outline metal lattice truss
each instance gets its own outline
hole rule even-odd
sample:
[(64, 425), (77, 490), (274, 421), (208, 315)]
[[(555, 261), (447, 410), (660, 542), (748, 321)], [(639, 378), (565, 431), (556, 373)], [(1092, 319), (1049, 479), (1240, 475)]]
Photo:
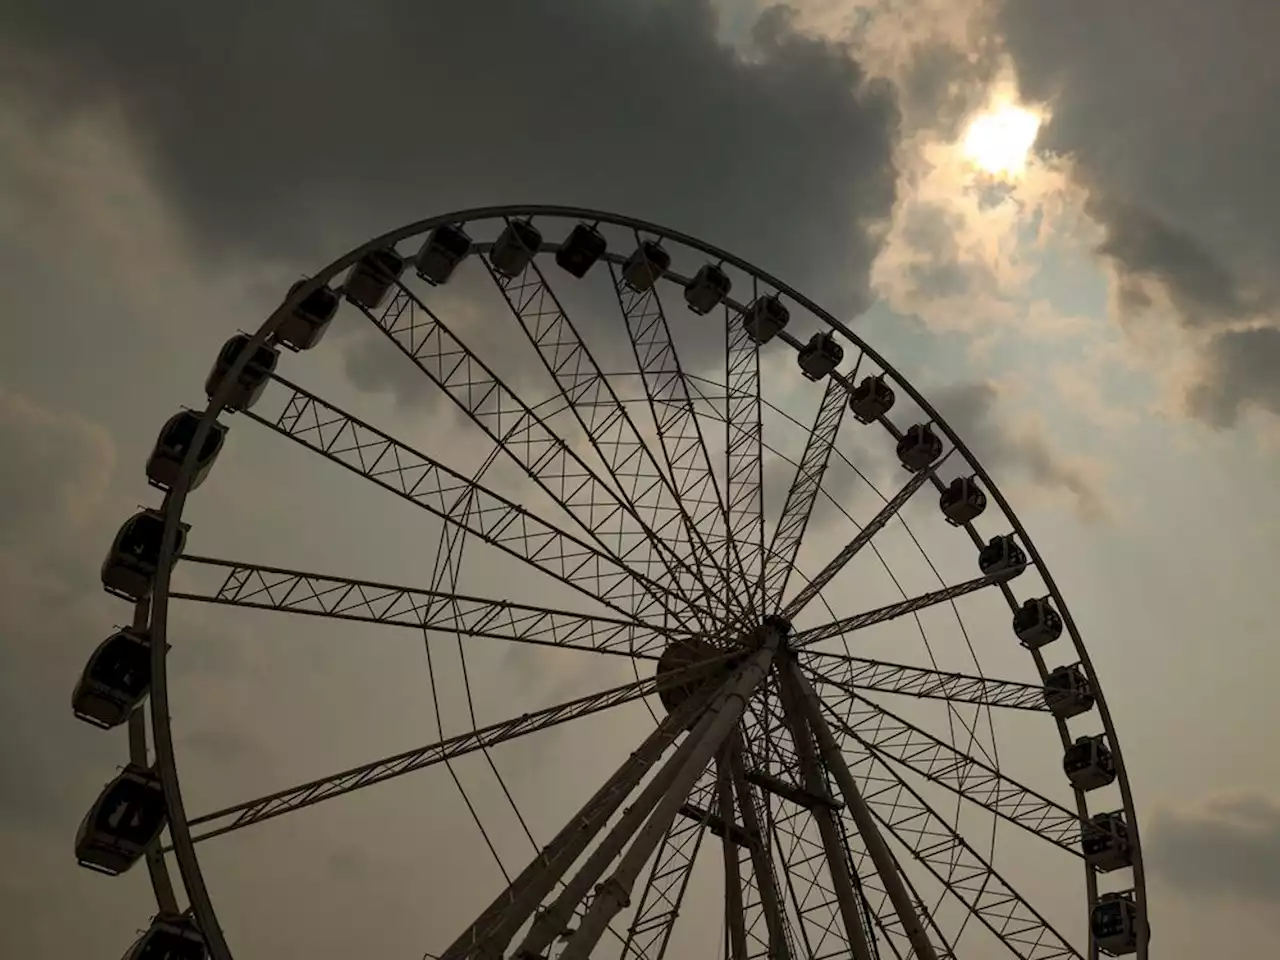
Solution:
[[(765, 566), (764, 583), (766, 602), (771, 608), (776, 607), (785, 592), (829, 462), (836, 437), (847, 406), (847, 393), (840, 383), (829, 379), (812, 429), (785, 503)], [(805, 588), (815, 594), (820, 587), (813, 588), (812, 583)]]
[(671, 637), (691, 634), (646, 628), (620, 618), (591, 616), (510, 602), (484, 599), (447, 591), (418, 589), (270, 567), (255, 566), (190, 555), (182, 558), (188, 569), (211, 568), (225, 575), (215, 590), (174, 592), (173, 596), (180, 599), (460, 634), (465, 636), (554, 646), (654, 659)]
[[(481, 470), (469, 477), (278, 375), (244, 417), (436, 518), (441, 545), (429, 586), (418, 587), (186, 554), (171, 599), (425, 632), (428, 648), (454, 634), (460, 655), (475, 642), (528, 644), (631, 659), (636, 680), (191, 818), (194, 840), (203, 841), (469, 755), (482, 754), (501, 783), (490, 748), (629, 704), (648, 706), (657, 725), (552, 840), (534, 846), (536, 854), (444, 952), (441, 960), (587, 960), (611, 930), (625, 960), (667, 960), (697, 865), (714, 855), (723, 873), (724, 915), (691, 921), (724, 926), (724, 960), (951, 960), (966, 955), (954, 919), (960, 911), (1006, 955), (1025, 960), (1091, 956), (1068, 940), (993, 866), (994, 854), (959, 830), (960, 816), (937, 808), (937, 797), (1016, 826), (1070, 869), (1080, 869), (1088, 817), (1005, 774), (962, 719), (969, 740), (939, 737), (881, 703), (942, 702), (952, 724), (966, 711), (1016, 710), (1027, 721), (1052, 722), (1044, 685), (855, 656), (860, 632), (990, 588), (1007, 592), (1009, 574), (973, 577), (845, 616), (818, 614), (844, 570), (889, 526), (956, 448), (910, 479), (821, 566), (802, 563), (801, 552), (843, 427), (851, 379), (829, 376), (797, 462), (781, 456), (764, 437), (760, 346), (745, 332), (743, 304), (727, 299), (712, 315), (724, 323), (723, 384), (712, 385), (682, 367), (661, 293), (662, 283), (690, 281), (672, 272), (648, 286), (627, 280), (620, 255), (604, 259), (642, 393), (626, 395), (602, 369), (535, 258), (517, 272), (502, 269), (491, 243), (480, 243), (477, 258), (555, 395), (534, 404), (506, 383), (434, 312), (407, 279), (394, 282), (383, 307), (361, 310), (391, 344), (452, 402), (480, 442)], [(548, 586), (549, 604), (460, 592), (463, 547), (473, 541), (501, 552)], [(766, 522), (763, 459), (769, 451), (795, 468), (775, 521)], [(509, 498), (483, 479), (499, 462), (537, 489), (538, 509)], [(788, 621), (804, 613), (806, 626), (792, 633)], [(669, 649), (691, 652), (668, 663)]]
[[(976, 918), (1004, 943), (1013, 955), (1028, 960), (1081, 956), (1080, 952), (1004, 879), (989, 861), (883, 759), (880, 751), (871, 750), (851, 757), (850, 771), (858, 782), (873, 816), (886, 832), (894, 838)], [(857, 742), (851, 727), (831, 711), (835, 730)]]

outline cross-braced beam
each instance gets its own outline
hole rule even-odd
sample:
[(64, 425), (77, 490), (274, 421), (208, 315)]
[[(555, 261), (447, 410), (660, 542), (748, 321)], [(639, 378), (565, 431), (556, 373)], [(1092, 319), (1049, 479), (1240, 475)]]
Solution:
[[(686, 623), (696, 615), (689, 602), (649, 576), (665, 576), (665, 568), (639, 556), (634, 568), (626, 550), (620, 556), (566, 533), (517, 504), (430, 457), (403, 444), (292, 383), (276, 377), (287, 392), (276, 395), (275, 415), (266, 402), (272, 395), (244, 415), (449, 522), (461, 525), (478, 538), (639, 622)], [(460, 514), (456, 507), (460, 497), (468, 497), (470, 509)]]
[(801, 663), (816, 682), (849, 691), (856, 690), (901, 694), (913, 697), (1044, 712), (1049, 710), (1043, 685), (996, 679), (885, 662), (820, 651), (810, 651), (801, 656)]
[(656, 460), (650, 449), (535, 262), (531, 261), (518, 276), (508, 277), (495, 271), (487, 256), (483, 258), (489, 273), (576, 418), (629, 508), (679, 560), (674, 572), (680, 579), (681, 594), (696, 598), (721, 621), (729, 611), (723, 589), (716, 589), (723, 581), (723, 573), (709, 584), (701, 570), (711, 559), (707, 543), (682, 498)]
[(764, 549), (762, 440), (763, 436), (760, 386), (759, 347), (747, 334), (742, 313), (726, 306), (726, 402), (725, 406), (727, 475), (726, 503), (729, 520), (729, 537), (741, 560), (745, 581), (741, 584), (746, 608), (753, 612), (763, 613), (763, 571)]
[(680, 502), (686, 505), (690, 519), (708, 553), (703, 557), (713, 573), (715, 586), (732, 610), (739, 610), (730, 585), (740, 580), (744, 573), (738, 549), (729, 534), (729, 516), (711, 461), (691, 394), (690, 387), (673, 342), (656, 283), (640, 291), (629, 286), (615, 264), (609, 264), (615, 292), (627, 329), (665, 461)]
[(464, 755), (655, 694), (666, 688), (694, 681), (724, 667), (730, 655), (658, 676), (654, 676), (513, 718), (366, 764), (192, 819), (189, 826), (206, 828), (194, 839), (204, 840), (300, 809)]
[(470, 637), (487, 638), (654, 659), (669, 637), (681, 635), (680, 631), (660, 632), (621, 618), (583, 615), (560, 610), (452, 593), (447, 591), (421, 589), (190, 555), (181, 558), (186, 570), (215, 569), (223, 577), (217, 586), (172, 592), (173, 599), (260, 609), (301, 615), (455, 633)]
[(671, 578), (674, 590), (692, 604), (695, 596), (687, 591), (689, 570), (686, 561), (655, 531), (654, 524), (665, 527), (664, 519), (650, 508), (640, 509), (604, 480), (527, 404), (507, 385), (403, 284), (397, 284), (387, 305), (376, 315), (362, 307), (368, 318), (490, 438), (545, 493), (564, 510), (601, 549), (643, 571), (647, 578)]
[(850, 541), (841, 551), (826, 564), (784, 608), (784, 615), (790, 619), (797, 617), (814, 597), (895, 517), (910, 498), (933, 476), (937, 465), (928, 470), (917, 472), (911, 478)]
[(847, 392), (839, 382), (829, 379), (812, 428), (785, 502), (765, 564), (764, 589), (766, 606), (775, 610), (785, 592), (805, 532), (818, 496), (847, 403)]

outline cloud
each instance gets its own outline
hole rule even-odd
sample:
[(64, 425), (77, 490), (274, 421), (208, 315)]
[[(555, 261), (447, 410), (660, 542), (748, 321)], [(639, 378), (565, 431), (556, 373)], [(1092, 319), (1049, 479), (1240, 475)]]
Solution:
[(764, 12), (750, 33), (750, 57), (721, 42), (710, 3), (601, 4), (579, 0), (551, 8), (512, 1), (483, 5), (391, 1), (365, 6), (353, 21), (349, 8), (328, 0), (318, 6), (235, 3), (214, 13), (145, 2), (123, 14), (10, 5), (3, 15), (9, 45), (28, 51), (23, 81), (39, 91), (51, 116), (92, 104), (118, 103), (166, 197), (209, 254), (320, 261), (398, 223), (451, 208), (507, 201), (562, 202), (616, 208), (701, 233), (804, 283), (839, 263), (840, 295), (850, 304), (866, 304), (866, 269), (878, 246), (872, 228), (889, 211), (895, 187), (891, 158), (898, 114), (890, 87), (869, 83), (844, 45), (799, 34), (782, 7)]
[(1242, 899), (1280, 908), (1280, 800), (1257, 792), (1213, 797), (1197, 806), (1162, 810), (1153, 818), (1145, 844), (1146, 852), (1155, 873), (1187, 897), (1229, 901)]
[(1272, 108), (1276, 78), (1273, 38), (1280, 29), (1280, 9), (1265, 0), (1233, 0), (1208, 6), (1189, 0), (1136, 0), (1120, 5), (1091, 0), (1066, 6), (1027, 0), (1006, 0), (999, 22), (1025, 94), (1051, 103), (1052, 118), (1040, 139), (1040, 147), (1068, 157), (1074, 180), (1090, 194), (1086, 210), (1106, 231), (1098, 251), (1115, 271), (1115, 301), (1126, 314), (1150, 312), (1172, 318), (1182, 330), (1187, 348), (1200, 354), (1196, 378), (1179, 384), (1186, 395), (1185, 411), (1221, 427), (1230, 424), (1244, 405), (1275, 409), (1268, 380), (1258, 378), (1255, 357), (1240, 347), (1249, 340), (1266, 348), (1270, 335), (1224, 330), (1242, 323), (1273, 328), (1280, 326), (1274, 264), (1280, 256), (1280, 193), (1274, 189), (1275, 157), (1280, 145), (1280, 121)]
[(1052, 445), (1050, 429), (1041, 418), (1029, 413), (1012, 419), (1002, 412), (1001, 397), (1008, 394), (1008, 388), (992, 381), (957, 384), (934, 391), (932, 402), (941, 415), (949, 422), (980, 462), (1002, 483), (1006, 471), (1011, 471), (1041, 489), (1068, 495), (1082, 518), (1091, 521), (1104, 520), (1113, 512), (1106, 495), (1102, 467), (1092, 460), (1063, 454)]

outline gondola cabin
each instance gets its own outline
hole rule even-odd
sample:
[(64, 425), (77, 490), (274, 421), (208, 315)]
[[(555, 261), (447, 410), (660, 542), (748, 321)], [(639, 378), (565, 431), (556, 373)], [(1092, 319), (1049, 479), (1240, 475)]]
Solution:
[(204, 939), (191, 917), (161, 914), (125, 955), (123, 960), (206, 960), (208, 953)]
[(1131, 866), (1133, 861), (1128, 829), (1122, 811), (1097, 814), (1090, 818), (1082, 833), (1082, 851), (1087, 864), (1102, 872), (1108, 872)]
[[(308, 350), (317, 345), (325, 334), (338, 310), (340, 302), (339, 295), (329, 287), (321, 285), (311, 292), (288, 314), (276, 329), (274, 336), (275, 341), (294, 351)], [(286, 300), (291, 299), (308, 281), (304, 279), (295, 282), (289, 289)]]
[(415, 256), (414, 265), (418, 276), (433, 286), (444, 284), (449, 280), (457, 266), (471, 253), (472, 240), (460, 225), (444, 224), (432, 230)]
[(869, 424), (886, 415), (893, 407), (896, 398), (893, 389), (885, 381), (884, 374), (874, 376), (868, 376), (850, 392), (849, 407), (858, 423)]
[(1114, 781), (1117, 776), (1112, 755), (1106, 744), (1104, 734), (1079, 738), (1064, 751), (1063, 769), (1073, 786), (1084, 791), (1090, 791), (1108, 785)]
[[(148, 509), (135, 514), (122, 525), (114, 540), (101, 569), (102, 583), (107, 592), (135, 603), (149, 595), (158, 567), (165, 520), (161, 512)], [(179, 524), (174, 554), (175, 559), (183, 550), (189, 525)]]
[(830, 375), (844, 358), (843, 347), (831, 331), (817, 332), (798, 353), (797, 362), (804, 376), (811, 381), (816, 381)]
[(528, 220), (513, 220), (508, 223), (491, 248), (489, 256), (491, 265), (496, 273), (508, 279), (516, 277), (524, 271), (541, 248), (543, 241), (542, 233)]
[(1045, 702), (1052, 713), (1057, 717), (1064, 720), (1086, 713), (1093, 708), (1095, 701), (1090, 682), (1079, 664), (1056, 667), (1047, 676), (1045, 682)]
[(789, 321), (789, 311), (776, 295), (762, 295), (752, 301), (742, 315), (743, 328), (750, 339), (759, 346), (767, 343), (784, 329)]
[(925, 470), (941, 457), (943, 450), (942, 441), (928, 424), (915, 424), (908, 428), (896, 445), (896, 452), (899, 460), (903, 467), (913, 473)]
[(956, 477), (940, 495), (939, 506), (947, 522), (953, 526), (962, 526), (975, 520), (984, 512), (987, 505), (987, 497), (974, 477)]
[(73, 691), (72, 700), (73, 713), (78, 719), (105, 729), (121, 725), (148, 693), (150, 681), (150, 644), (146, 632), (125, 628), (100, 643), (88, 661)]
[(1039, 649), (1058, 639), (1063, 631), (1063, 621), (1061, 616), (1052, 606), (1048, 597), (1025, 600), (1012, 617), (1012, 630), (1026, 649)]
[(146, 848), (158, 838), (166, 823), (166, 808), (160, 780), (153, 771), (130, 763), (101, 793), (82, 822), (76, 838), (75, 852), (78, 863), (87, 868), (111, 875), (118, 875), (129, 869), (143, 854)]
[(1138, 948), (1138, 908), (1129, 892), (1114, 892), (1100, 895), (1090, 914), (1090, 930), (1094, 941), (1101, 951), (1111, 956), (1121, 956), (1135, 953)]
[(685, 287), (684, 296), (689, 309), (699, 315), (705, 315), (719, 305), (730, 292), (731, 280), (722, 268), (714, 264), (705, 264)]
[[(277, 366), (279, 355), (273, 347), (263, 344), (254, 351), (241, 370), (226, 399), (225, 408), (233, 411), (249, 409), (260, 398)], [(252, 337), (246, 334), (237, 334), (224, 343), (206, 380), (205, 393), (210, 400), (229, 375), (234, 365), (243, 353), (250, 348)]]
[(1005, 582), (1018, 576), (1025, 570), (1027, 563), (1026, 555), (1012, 535), (995, 536), (979, 551), (978, 566), (984, 576), (996, 578), (1000, 582)]
[(627, 286), (637, 293), (646, 292), (667, 272), (671, 264), (671, 255), (654, 240), (643, 240), (628, 259), (622, 270), (622, 277)]
[(607, 241), (597, 228), (590, 224), (578, 223), (555, 253), (555, 261), (560, 267), (576, 279), (583, 279), (588, 272), (605, 253), (607, 249)]
[(383, 302), (393, 286), (398, 282), (406, 267), (406, 260), (392, 248), (383, 248), (368, 252), (352, 265), (343, 284), (344, 295), (352, 303), (367, 310), (377, 309)]
[[(146, 464), (146, 475), (150, 486), (167, 491), (176, 483), (181, 466), (194, 439), (201, 417), (198, 413), (183, 410), (172, 416), (162, 428)], [(195, 467), (188, 490), (194, 490), (206, 478), (224, 443), (228, 428), (215, 420), (206, 435), (196, 458)]]

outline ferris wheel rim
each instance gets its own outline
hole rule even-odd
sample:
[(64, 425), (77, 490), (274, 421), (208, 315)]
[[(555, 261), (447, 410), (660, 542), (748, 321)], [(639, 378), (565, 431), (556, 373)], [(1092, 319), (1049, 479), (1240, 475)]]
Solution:
[[(844, 322), (788, 284), (742, 258), (694, 236), (641, 219), (583, 207), (542, 204), (517, 204), (468, 208), (422, 219), (379, 235), (343, 254), (295, 288), (258, 328), (207, 403), (177, 475), (161, 506), (164, 524), (156, 574), (147, 612), (151, 639), (151, 688), (148, 706), (156, 768), (163, 790), (172, 846), (191, 911), (205, 936), (211, 960), (232, 959), (203, 876), (185, 812), (170, 726), (166, 636), (171, 575), (184, 508), (195, 473), (199, 451), (230, 396), (235, 381), (257, 348), (264, 346), (295, 305), (373, 250), (398, 244), (441, 225), (504, 218), (541, 216), (599, 222), (655, 235), (729, 264), (780, 292), (849, 340), (910, 398), (961, 454), (1009, 523), (1053, 598), (1082, 668), (1094, 691), (1097, 714), (1113, 756), (1117, 782), (1132, 843), (1133, 892), (1138, 911), (1138, 958), (1145, 960), (1149, 935), (1145, 878), (1136, 810), (1117, 732), (1100, 682), (1066, 600), (1021, 520), (979, 459), (925, 396), (900, 372)], [(1096, 873), (1085, 866), (1090, 903), (1097, 901)], [(1083, 791), (1073, 787), (1082, 821), (1089, 814)], [(1043, 679), (1046, 673), (1039, 651), (1031, 651)], [(153, 885), (159, 900), (162, 892), (153, 869)], [(1058, 721), (1060, 735), (1067, 744), (1064, 722)], [(160, 872), (168, 879), (163, 861)], [(1097, 953), (1090, 935), (1091, 953)], [(1014, 604), (1006, 588), (1006, 600)]]

